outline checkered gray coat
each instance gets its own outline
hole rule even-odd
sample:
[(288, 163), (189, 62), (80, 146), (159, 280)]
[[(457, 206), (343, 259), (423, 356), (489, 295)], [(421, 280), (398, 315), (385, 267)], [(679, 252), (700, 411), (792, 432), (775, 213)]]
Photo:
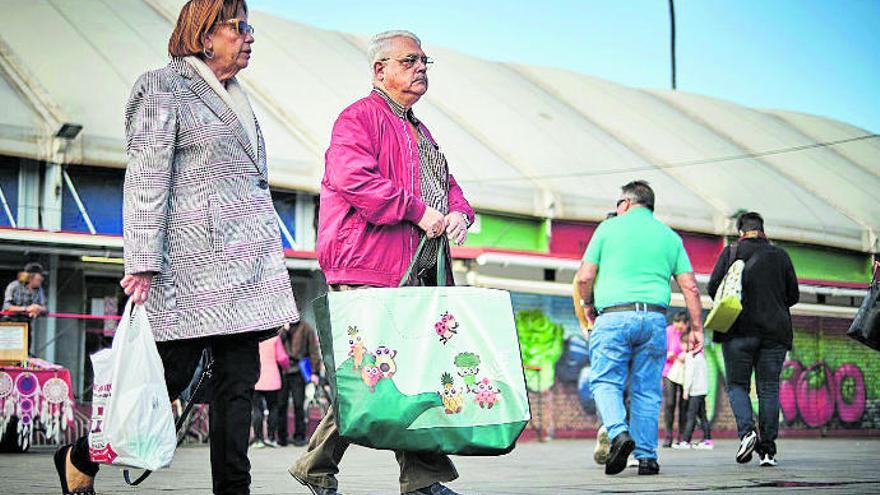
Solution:
[(143, 74), (135, 84), (125, 111), (128, 160), (124, 189), (124, 252), (126, 273), (155, 272), (146, 307), (156, 341), (164, 341), (265, 330), (300, 319), (283, 257), (280, 234), (267, 181), (266, 157), (262, 135), (257, 124), (258, 147), (255, 151), (236, 115), (184, 59), (174, 58), (168, 66)]

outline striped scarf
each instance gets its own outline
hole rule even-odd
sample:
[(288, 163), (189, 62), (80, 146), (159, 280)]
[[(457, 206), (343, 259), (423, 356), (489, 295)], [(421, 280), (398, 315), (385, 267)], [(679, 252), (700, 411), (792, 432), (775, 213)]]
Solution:
[[(419, 168), (421, 196), (422, 201), (428, 206), (433, 208), (445, 215), (449, 213), (448, 197), (449, 193), (449, 176), (448, 165), (444, 155), (423, 130), (419, 120), (415, 118), (412, 109), (407, 109), (390, 98), (385, 92), (378, 88), (373, 90), (382, 97), (397, 116), (412, 123), (418, 131)], [(438, 249), (440, 245), (440, 238), (435, 238), (428, 241), (416, 264), (415, 272), (419, 278), (426, 272), (436, 268)], [(408, 128), (406, 135), (410, 136)]]

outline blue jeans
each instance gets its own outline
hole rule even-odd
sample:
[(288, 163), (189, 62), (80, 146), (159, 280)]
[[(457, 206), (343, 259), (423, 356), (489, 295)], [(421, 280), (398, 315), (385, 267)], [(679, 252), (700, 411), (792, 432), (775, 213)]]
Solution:
[[(657, 457), (658, 425), (662, 396), (661, 377), (666, 355), (666, 319), (664, 313), (627, 311), (610, 313), (599, 316), (589, 337), (591, 365), (590, 376), (592, 393), (602, 421), (611, 439), (628, 430), (636, 443), (635, 455), (636, 459), (653, 459)], [(624, 401), (624, 391), (630, 377), (630, 419), (627, 425), (627, 413)]]
[(760, 454), (776, 455), (776, 440), (778, 435), (780, 402), (779, 400), (780, 376), (788, 348), (779, 343), (763, 342), (759, 336), (739, 336), (723, 343), (722, 348), (726, 370), (729, 401), (736, 420), (738, 433), (740, 438), (756, 426), (750, 396), (750, 385), (752, 373), (754, 370), (758, 400), (758, 423), (759, 441), (755, 450)]

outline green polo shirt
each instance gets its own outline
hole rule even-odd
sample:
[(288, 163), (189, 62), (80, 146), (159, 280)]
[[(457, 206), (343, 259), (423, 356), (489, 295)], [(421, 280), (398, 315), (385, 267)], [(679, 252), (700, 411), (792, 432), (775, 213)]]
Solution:
[(599, 310), (615, 305), (637, 302), (668, 306), (671, 294), (670, 283), (671, 276), (693, 271), (680, 236), (667, 226), (654, 218), (653, 213), (646, 208), (638, 207), (632, 209), (623, 215), (603, 221), (595, 232), (583, 256), (583, 260), (599, 265), (598, 273), (594, 288), (595, 307)]

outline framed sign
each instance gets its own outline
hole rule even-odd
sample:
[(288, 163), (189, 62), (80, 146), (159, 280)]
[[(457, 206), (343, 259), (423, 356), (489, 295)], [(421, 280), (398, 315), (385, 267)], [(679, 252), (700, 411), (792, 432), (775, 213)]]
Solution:
[(28, 322), (0, 322), (0, 363), (19, 363), (25, 361), (28, 356)]

